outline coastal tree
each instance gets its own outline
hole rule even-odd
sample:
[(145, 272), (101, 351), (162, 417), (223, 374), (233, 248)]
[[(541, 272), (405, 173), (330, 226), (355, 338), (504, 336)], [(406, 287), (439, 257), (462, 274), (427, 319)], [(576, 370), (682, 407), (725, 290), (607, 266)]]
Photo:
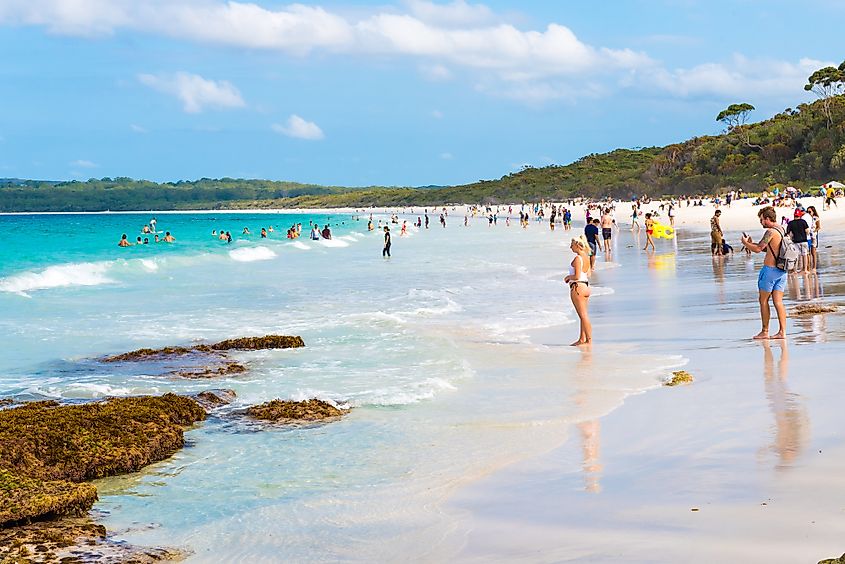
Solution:
[(753, 105), (746, 103), (739, 104), (731, 104), (717, 115), (716, 120), (725, 124), (727, 133), (735, 132), (739, 134), (743, 142), (748, 146), (754, 148), (763, 148), (759, 145), (750, 143), (750, 133), (749, 128), (745, 127), (750, 113), (756, 109)]
[(832, 114), (832, 100), (834, 97), (845, 93), (845, 60), (837, 67), (829, 66), (818, 70), (811, 74), (808, 79), (808, 83), (804, 86), (804, 91), (810, 91), (817, 95), (822, 101), (822, 109), (824, 114), (827, 119), (827, 124), (828, 130), (832, 125), (833, 121)]

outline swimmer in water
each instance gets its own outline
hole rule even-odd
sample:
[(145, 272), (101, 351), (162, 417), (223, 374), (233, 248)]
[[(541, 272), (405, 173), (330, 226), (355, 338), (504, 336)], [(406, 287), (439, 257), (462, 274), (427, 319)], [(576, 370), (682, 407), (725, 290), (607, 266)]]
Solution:
[(126, 234), (123, 234), (118, 244), (119, 247), (126, 247), (131, 246), (131, 244), (128, 240)]
[(163, 239), (164, 242), (171, 243), (175, 242), (175, 237), (173, 237), (169, 231), (167, 231), (164, 238)]
[(403, 237), (407, 235), (407, 222), (405, 221), (403, 221), (402, 226), (400, 232), (400, 237), (401, 235)]

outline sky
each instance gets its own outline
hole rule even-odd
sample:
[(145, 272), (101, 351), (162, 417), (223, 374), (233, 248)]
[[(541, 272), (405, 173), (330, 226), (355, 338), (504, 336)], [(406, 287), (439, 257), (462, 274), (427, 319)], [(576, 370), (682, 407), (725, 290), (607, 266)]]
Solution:
[(747, 102), (757, 107), (751, 118), (758, 121), (815, 98), (802, 89), (813, 70), (842, 61), (841, 22), (845, 21), (845, 2), (834, 0), (777, 1), (617, 0), (610, 2), (403, 1), (374, 3), (333, 0), (310, 2), (191, 0), (0, 0), (0, 177), (64, 180), (125, 176), (160, 181), (226, 177), (271, 179), (345, 186), (414, 186), (459, 184), (500, 177), (527, 166), (565, 165), (587, 154), (643, 146), (660, 146), (722, 131), (714, 117), (730, 103)]

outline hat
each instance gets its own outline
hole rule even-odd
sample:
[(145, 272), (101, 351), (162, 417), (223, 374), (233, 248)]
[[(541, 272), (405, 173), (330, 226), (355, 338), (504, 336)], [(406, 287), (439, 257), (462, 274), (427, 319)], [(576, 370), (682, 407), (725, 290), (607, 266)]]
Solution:
[(799, 218), (804, 215), (804, 211), (800, 209), (796, 209), (794, 213), (794, 217), (797, 218)]

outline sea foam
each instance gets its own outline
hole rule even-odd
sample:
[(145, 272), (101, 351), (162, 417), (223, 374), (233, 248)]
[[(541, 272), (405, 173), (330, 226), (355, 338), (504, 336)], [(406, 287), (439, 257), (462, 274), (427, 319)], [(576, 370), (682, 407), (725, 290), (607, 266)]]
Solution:
[(265, 260), (270, 260), (278, 256), (273, 250), (263, 246), (259, 246), (257, 247), (247, 247), (229, 251), (229, 256), (234, 260), (240, 262), (251, 262)]
[(111, 265), (107, 262), (86, 262), (82, 263), (71, 263), (51, 266), (39, 271), (33, 271), (25, 272), (0, 279), (0, 291), (10, 292), (28, 296), (28, 292), (39, 290), (72, 286), (94, 286), (115, 282), (105, 274)]

